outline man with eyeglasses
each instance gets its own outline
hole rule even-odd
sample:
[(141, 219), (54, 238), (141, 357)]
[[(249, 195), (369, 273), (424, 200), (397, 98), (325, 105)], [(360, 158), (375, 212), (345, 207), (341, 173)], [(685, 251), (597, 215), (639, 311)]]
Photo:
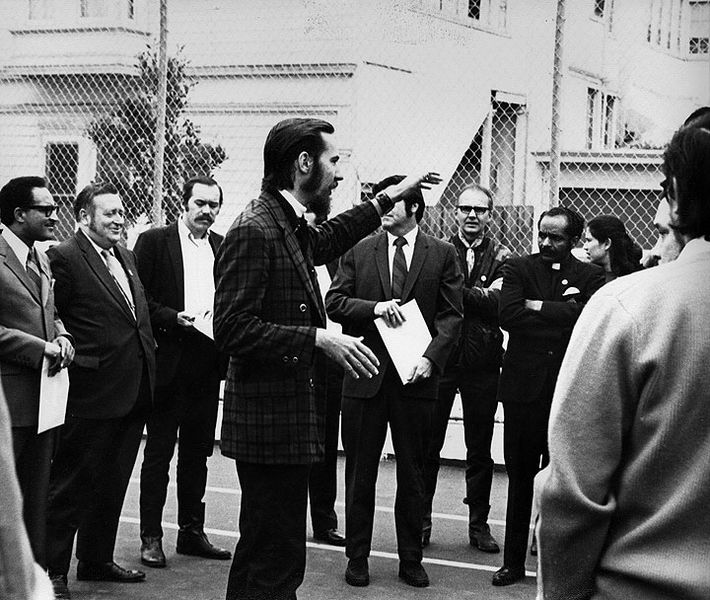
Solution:
[(0, 214), (3, 226), (0, 242), (0, 376), (12, 422), (12, 440), (17, 474), (24, 501), (23, 515), (35, 560), (45, 567), (46, 512), (51, 458), (55, 446), (56, 428), (37, 434), (41, 373), (44, 361), (49, 361), (49, 372), (56, 372), (70, 364), (74, 355), (73, 338), (67, 332), (55, 309), (51, 271), (49, 261), (43, 251), (35, 247), (35, 242), (55, 240), (56, 206), (43, 178), (30, 176), (11, 179), (0, 191)]
[(500, 325), (510, 336), (503, 362), (497, 399), (504, 404), (504, 455), (508, 481), (508, 492), (503, 566), (493, 575), (492, 584), (496, 586), (510, 585), (524, 578), (526, 553), (532, 507), (534, 476), (548, 462), (547, 439), (547, 424), (557, 376), (575, 323), (587, 301), (605, 282), (603, 270), (595, 264), (579, 262), (571, 253), (582, 234), (584, 221), (576, 212), (564, 207), (555, 207), (543, 213), (538, 223), (538, 239), (539, 253), (509, 260), (505, 266), (499, 306)]
[(463, 301), (464, 305), (464, 319), (461, 337), (440, 381), (438, 399), (424, 472), (425, 496), (425, 513), (422, 531), (422, 546), (429, 544), (432, 527), (432, 504), (437, 482), (441, 449), (444, 444), (449, 419), (456, 392), (460, 392), (463, 411), (464, 436), (466, 447), (466, 495), (464, 499), (469, 511), (468, 531), (470, 545), (484, 552), (495, 553), (501, 550), (490, 532), (488, 517), (494, 463), (490, 452), (497, 401), (498, 380), (503, 352), (502, 343), (503, 336), (498, 325), (498, 303), (502, 281), (502, 267), (511, 252), (488, 234), (488, 226), (492, 217), (493, 197), (491, 191), (477, 184), (470, 184), (459, 195), (455, 212), (458, 230), (449, 240), (456, 249), (459, 265), (464, 275)]
[(213, 452), (219, 396), (219, 387), (226, 365), (219, 355), (212, 339), (194, 327), (196, 320), (210, 321), (214, 301), (214, 256), (224, 237), (209, 231), (222, 207), (223, 193), (217, 182), (208, 176), (190, 178), (183, 186), (183, 212), (175, 223), (146, 231), (140, 235), (134, 248), (139, 276), (146, 290), (156, 344), (156, 385), (153, 408), (147, 422), (147, 436), (140, 478), (140, 512), (141, 562), (148, 567), (166, 567), (166, 560), (162, 545), (163, 531), (161, 525), (169, 478), (169, 469), (179, 432), (177, 475), (178, 522), (177, 553), (228, 561), (232, 552), (211, 545), (204, 531), (205, 506), (203, 502), (207, 480), (207, 459)]

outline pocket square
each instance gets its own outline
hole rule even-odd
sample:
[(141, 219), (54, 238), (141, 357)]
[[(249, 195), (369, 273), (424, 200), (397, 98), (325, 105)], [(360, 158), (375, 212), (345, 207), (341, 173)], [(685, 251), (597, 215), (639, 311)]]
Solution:
[(575, 287), (571, 287), (569, 288), (563, 292), (563, 297), (566, 296), (581, 293), (579, 289)]

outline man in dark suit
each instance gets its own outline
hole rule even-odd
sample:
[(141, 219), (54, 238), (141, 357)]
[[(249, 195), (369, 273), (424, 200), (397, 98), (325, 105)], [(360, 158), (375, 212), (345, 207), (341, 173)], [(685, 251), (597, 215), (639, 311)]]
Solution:
[(223, 238), (209, 230), (220, 210), (223, 200), (222, 190), (214, 179), (207, 177), (193, 177), (183, 186), (183, 214), (174, 224), (145, 231), (139, 237), (134, 248), (139, 276), (146, 290), (156, 342), (156, 385), (153, 408), (147, 422), (147, 434), (140, 481), (141, 562), (149, 567), (165, 567), (166, 561), (162, 546), (163, 531), (161, 525), (169, 478), (169, 468), (179, 431), (177, 474), (178, 522), (177, 553), (229, 560), (231, 552), (211, 545), (204, 532), (204, 496), (207, 479), (207, 458), (212, 454), (219, 398), (220, 362), (213, 340), (193, 327), (195, 319), (212, 313), (214, 298), (214, 255)]
[(455, 246), (460, 268), (464, 274), (463, 295), (464, 317), (461, 336), (442, 376), (425, 467), (425, 516), (422, 534), (422, 546), (428, 545), (432, 527), (432, 504), (436, 488), (440, 457), (456, 392), (460, 392), (463, 415), (464, 438), (466, 447), (465, 498), (469, 513), (468, 532), (470, 545), (484, 552), (496, 553), (501, 550), (491, 534), (488, 519), (494, 463), (491, 457), (491, 446), (497, 402), (498, 382), (503, 353), (503, 337), (498, 324), (498, 304), (502, 282), (502, 267), (511, 252), (488, 233), (488, 227), (493, 211), (493, 196), (490, 190), (477, 184), (470, 184), (459, 195), (455, 212), (459, 230), (448, 240)]
[[(420, 191), (415, 189), (381, 219), (384, 232), (364, 240), (344, 256), (326, 300), (329, 317), (343, 325), (344, 332), (359, 337), (373, 350), (380, 364), (379, 373), (371, 379), (344, 377), (342, 408), (342, 436), (346, 459), (346, 554), (349, 559), (345, 577), (349, 585), (362, 586), (369, 584), (368, 557), (370, 553), (374, 514), (375, 488), (379, 461), (389, 422), (398, 470), (395, 515), (400, 566), (399, 575), (409, 585), (423, 587), (430, 583), (422, 564), (421, 540), (424, 499), (423, 468), (438, 391), (439, 377), (459, 337), (462, 318), (462, 277), (453, 245), (424, 234), (417, 226), (424, 213), (424, 201)], [(382, 317), (389, 326), (396, 327), (404, 322), (400, 305), (415, 299), (433, 338), (404, 382), (400, 379), (375, 325), (375, 318)], [(374, 188), (376, 192), (400, 181), (401, 177), (386, 178)]]
[(145, 576), (143, 572), (124, 569), (113, 562), (114, 544), (123, 501), (140, 442), (146, 416), (151, 405), (155, 371), (154, 341), (146, 298), (136, 268), (133, 254), (120, 245), (124, 229), (124, 208), (116, 189), (112, 184), (90, 184), (79, 193), (74, 206), (80, 228), (74, 236), (48, 251), (55, 280), (55, 300), (66, 327), (76, 340), (76, 353), (70, 373), (70, 386), (66, 420), (51, 471), (48, 519), (48, 569), (58, 597), (68, 597), (66, 581), (74, 538), (77, 534), (77, 579), (125, 582), (142, 581)]
[(502, 369), (498, 397), (505, 407), (504, 456), (509, 480), (504, 551), (504, 565), (494, 575), (492, 583), (497, 586), (510, 585), (525, 577), (525, 560), (531, 513), (534, 476), (548, 463), (547, 442), (547, 427), (553, 392), (561, 364), (573, 327), (586, 302), (605, 282), (603, 270), (595, 265), (578, 261), (571, 253), (583, 231), (583, 220), (578, 214), (568, 208), (556, 207), (542, 214), (538, 224), (539, 253), (506, 261), (499, 307), (500, 324), (510, 335)]
[(324, 308), (313, 266), (333, 260), (378, 226), (381, 217), (408, 188), (441, 181), (434, 173), (413, 178), (315, 228), (309, 227), (301, 217), (307, 211), (328, 213), (332, 191), (341, 179), (332, 125), (319, 119), (295, 118), (282, 121), (271, 129), (264, 145), (264, 177), (261, 196), (249, 204), (232, 225), (217, 255), (214, 329), (217, 348), (230, 355), (226, 384), (221, 453), (235, 459), (241, 488), (240, 535), (227, 585), (227, 599), (295, 598), (305, 570), (306, 511), (310, 465), (323, 457), (325, 403), (322, 388), (324, 358), (332, 358), (351, 374), (366, 378), (377, 372), (376, 357), (359, 339), (326, 330)]
[(7, 182), (0, 191), (0, 215), (4, 227), (0, 239), (0, 359), (0, 380), (5, 393), (12, 422), (12, 438), (17, 474), (23, 497), (23, 515), (35, 559), (40, 565), (45, 566), (46, 511), (51, 458), (55, 443), (57, 428), (37, 434), (41, 372), (45, 358), (49, 360), (50, 373), (70, 364), (74, 354), (72, 338), (66, 331), (55, 310), (51, 271), (46, 254), (34, 246), (36, 242), (54, 239), (57, 207), (42, 177), (18, 177)]

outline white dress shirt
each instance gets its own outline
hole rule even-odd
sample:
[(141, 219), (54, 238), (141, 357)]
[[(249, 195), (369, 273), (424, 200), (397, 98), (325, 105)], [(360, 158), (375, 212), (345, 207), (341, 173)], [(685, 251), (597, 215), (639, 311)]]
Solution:
[(209, 243), (208, 231), (202, 238), (196, 238), (188, 228), (182, 216), (178, 221), (178, 231), (182, 254), (184, 281), (184, 310), (192, 315), (201, 314), (213, 310), (215, 288), (213, 272), (214, 262), (214, 254)]
[(403, 236), (395, 236), (388, 232), (387, 231), (388, 247), (388, 259), (390, 278), (391, 283), (392, 278), (394, 255), (396, 248), (393, 242), (399, 237), (404, 237), (407, 242), (402, 248), (404, 255), (408, 271), (409, 270), (413, 254), (415, 242), (418, 232), (418, 226), (415, 226), (413, 229)]

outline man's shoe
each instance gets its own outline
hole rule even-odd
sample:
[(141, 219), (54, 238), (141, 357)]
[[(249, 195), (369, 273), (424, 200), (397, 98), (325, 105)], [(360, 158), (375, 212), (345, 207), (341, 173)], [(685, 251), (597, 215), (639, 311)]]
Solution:
[(490, 533), (490, 528), (488, 524), (484, 524), (469, 530), (470, 545), (477, 548), (482, 551), (488, 553), (499, 553), (500, 549), (499, 545)]
[(62, 574), (56, 574), (50, 575), (50, 579), (52, 584), (55, 600), (71, 600), (71, 596), (67, 584), (67, 576)]
[(428, 587), (430, 582), (427, 574), (420, 561), (404, 561), (400, 561), (399, 570), (399, 578), (409, 585), (415, 587)]
[(230, 551), (222, 548), (217, 547), (211, 544), (203, 530), (199, 529), (187, 529), (178, 531), (176, 550), (178, 554), (190, 555), (219, 560), (230, 560), (232, 555)]
[(98, 563), (79, 561), (77, 568), (77, 579), (83, 581), (108, 581), (124, 583), (142, 582), (145, 578), (145, 573), (141, 571), (124, 569), (114, 562)]
[(538, 555), (538, 548), (536, 536), (534, 532), (533, 531), (533, 535), (530, 548), (530, 553), (533, 557)]
[(363, 587), (369, 585), (369, 570), (367, 557), (355, 558), (349, 560), (348, 563), (345, 574), (345, 580), (350, 586)]
[(342, 547), (346, 545), (346, 538), (341, 534), (334, 528), (323, 531), (314, 532), (313, 539), (317, 541), (325, 543), (333, 546), (337, 546)]
[(146, 566), (153, 568), (164, 568), (166, 565), (166, 558), (162, 546), (162, 541), (160, 537), (146, 536), (142, 536), (141, 553), (141, 563)]
[(431, 533), (431, 527), (427, 528), (424, 528), (422, 531), (421, 544), (422, 548), (423, 548), (427, 547), (430, 543)]
[(515, 569), (504, 566), (494, 574), (492, 581), (492, 585), (497, 586), (505, 586), (513, 584), (525, 578), (525, 573), (524, 568), (520, 569)]

